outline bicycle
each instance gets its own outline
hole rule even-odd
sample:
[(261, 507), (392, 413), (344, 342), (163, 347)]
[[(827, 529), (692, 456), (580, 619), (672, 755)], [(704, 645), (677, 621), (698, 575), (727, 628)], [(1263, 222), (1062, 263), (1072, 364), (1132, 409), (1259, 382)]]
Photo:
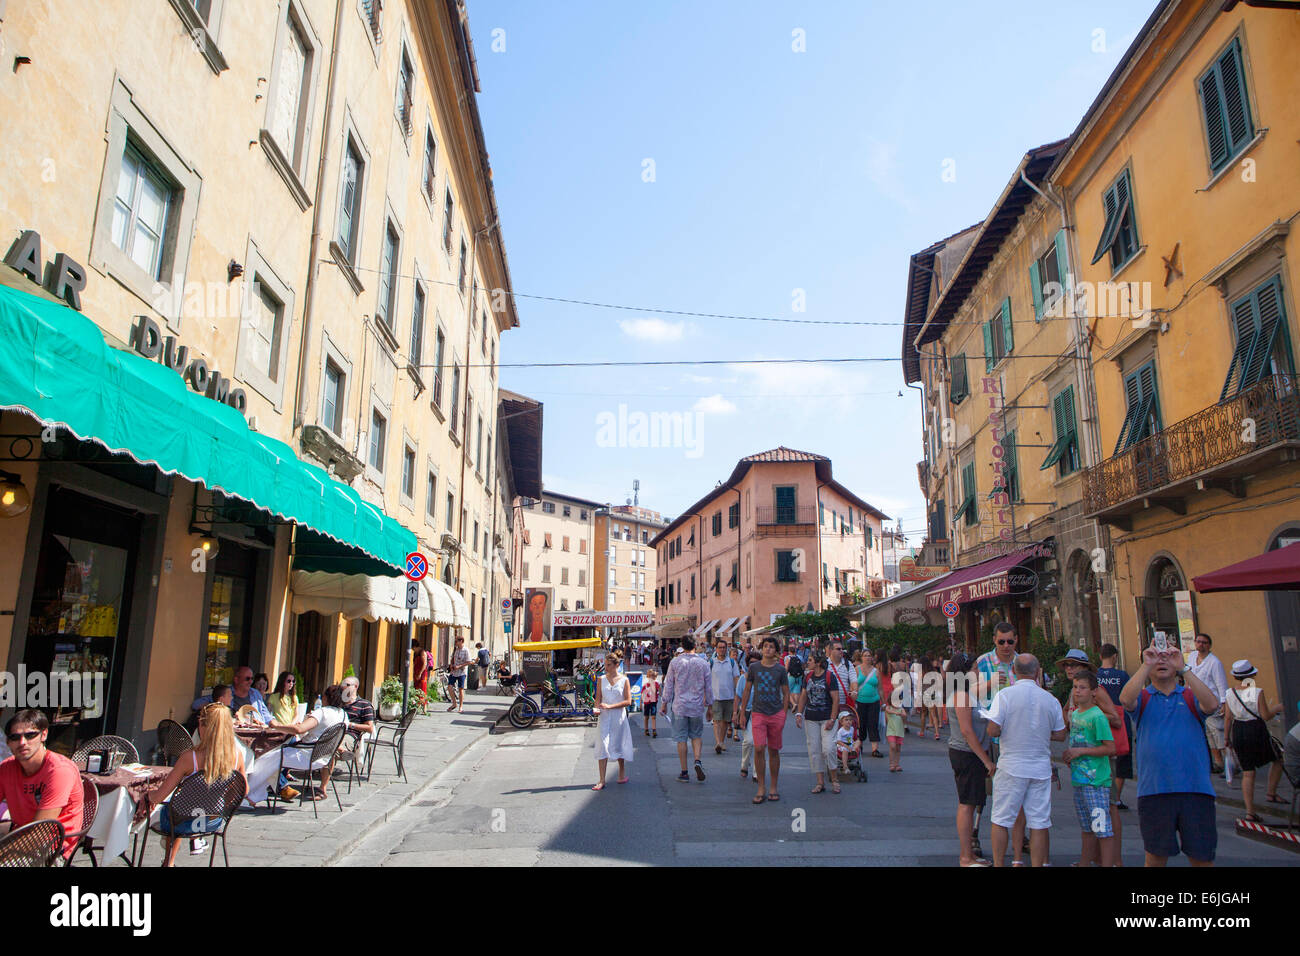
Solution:
[(450, 695), (448, 685), (448, 680), (450, 673), (448, 669), (444, 667), (439, 667), (434, 670), (433, 677), (433, 683), (440, 702), (450, 702)]

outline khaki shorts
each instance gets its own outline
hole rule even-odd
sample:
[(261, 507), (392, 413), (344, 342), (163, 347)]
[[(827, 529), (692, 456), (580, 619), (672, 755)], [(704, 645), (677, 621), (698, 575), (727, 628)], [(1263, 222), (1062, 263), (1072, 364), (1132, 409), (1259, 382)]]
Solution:
[(734, 706), (734, 700), (729, 699), (727, 700), (715, 700), (712, 705), (712, 720), (715, 722), (725, 722), (729, 723), (733, 720)]

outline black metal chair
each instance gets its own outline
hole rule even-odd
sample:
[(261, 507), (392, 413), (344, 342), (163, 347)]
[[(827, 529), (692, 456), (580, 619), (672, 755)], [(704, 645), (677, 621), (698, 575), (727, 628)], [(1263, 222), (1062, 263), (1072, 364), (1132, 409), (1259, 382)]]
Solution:
[[(376, 753), (381, 747), (393, 750), (396, 767), (395, 773), (401, 774), (404, 782), (408, 782), (404, 768), (404, 742), (405, 736), (416, 714), (415, 708), (411, 708), (404, 715), (398, 724), (381, 724), (369, 746), (366, 774), (367, 781), (372, 769)], [(391, 739), (385, 740), (382, 733), (386, 730), (392, 730), (393, 734)]]
[(181, 755), (194, 747), (193, 738), (183, 725), (171, 719), (163, 719), (159, 724), (156, 732), (158, 743), (163, 752), (164, 760), (168, 766), (174, 766)]
[(358, 785), (369, 780), (366, 768), (377, 730), (369, 734), (364, 734), (354, 747), (350, 749), (341, 746), (336, 753), (336, 757), (334, 774), (337, 774), (340, 767), (346, 767), (349, 778), (348, 792), (350, 795), (354, 776)]
[(97, 814), (98, 802), (98, 788), (92, 783), (83, 779), (83, 811), (81, 824), (79, 830), (65, 833), (65, 840), (74, 840), (71, 851), (63, 857), (64, 866), (71, 866), (76, 853), (79, 848), (90, 858), (92, 867), (97, 867), (98, 864), (93, 854), (93, 843), (88, 834), (94, 823)]
[[(169, 819), (173, 825), (202, 816), (210, 820), (220, 818), (220, 824), (214, 829), (192, 834), (195, 837), (205, 837), (220, 841), (225, 865), (229, 867), (226, 837), (231, 819), (246, 796), (247, 780), (243, 773), (233, 772), (223, 779), (209, 785), (200, 772), (191, 774), (180, 782), (166, 805)], [(149, 830), (163, 837), (165, 863), (169, 840), (188, 839), (191, 835), (185, 834), (173, 836), (164, 831), (160, 819), (149, 825)], [(142, 865), (148, 838), (140, 844), (139, 858), (134, 865)], [(209, 867), (214, 866), (215, 852), (214, 847), (209, 856)]]
[(138, 751), (132, 742), (122, 737), (114, 735), (101, 735), (87, 741), (76, 748), (72, 757), (73, 762), (79, 765), (79, 769), (84, 769), (85, 761), (88, 754), (103, 750), (114, 750), (123, 754), (123, 762), (139, 763)]
[(0, 840), (0, 868), (14, 868), (53, 867), (60, 858), (65, 839), (65, 830), (58, 820), (40, 820), (13, 830)]
[[(286, 772), (303, 775), (307, 784), (299, 794), (299, 806), (306, 798), (307, 791), (313, 788), (313, 774), (321, 773), (323, 779), (324, 771), (332, 771), (337, 759), (337, 752), (346, 727), (342, 722), (326, 730), (316, 741), (298, 741), (286, 744), (280, 748), (280, 776)], [(284, 757), (291, 751), (309, 751), (308, 764), (307, 769), (302, 769), (285, 766)], [(341, 800), (332, 779), (329, 784), (334, 793), (340, 811), (342, 811)], [(312, 800), (314, 817), (318, 817), (317, 801)], [(278, 789), (272, 801), (274, 807), (279, 801)]]

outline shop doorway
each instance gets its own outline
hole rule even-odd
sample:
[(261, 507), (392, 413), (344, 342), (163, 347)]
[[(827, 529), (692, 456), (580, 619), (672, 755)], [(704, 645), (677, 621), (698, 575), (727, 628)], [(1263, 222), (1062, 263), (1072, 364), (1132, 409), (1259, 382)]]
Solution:
[(216, 683), (232, 684), (236, 668), (252, 660), (251, 640), (253, 613), (253, 594), (257, 565), (257, 552), (223, 539), (215, 561), (207, 616), (208, 626), (205, 653), (203, 694), (208, 694)]
[(100, 734), (116, 732), (137, 551), (142, 527), (139, 516), (55, 485), (50, 489), (28, 623), (23, 662), (28, 673), (50, 674), (51, 698), (46, 709), (51, 719), (50, 747), (68, 754), (81, 742)]
[(1145, 649), (1158, 631), (1165, 633), (1171, 646), (1178, 647), (1179, 625), (1174, 593), (1187, 588), (1183, 574), (1170, 558), (1161, 556), (1156, 558), (1148, 568), (1145, 585), (1145, 593), (1137, 598), (1138, 616), (1141, 627), (1141, 648)]
[[(1277, 692), (1285, 707), (1283, 719), (1288, 727), (1295, 718), (1300, 697), (1300, 591), (1266, 591), (1266, 597), (1277, 680)], [(1277, 534), (1268, 547), (1271, 551), (1300, 541), (1300, 525)]]
[(362, 696), (369, 700), (374, 700), (374, 691), (376, 684), (374, 669), (378, 624), (355, 618), (349, 624), (346, 651), (346, 660), (359, 680)]
[(328, 659), (330, 641), (329, 624), (332, 619), (310, 610), (297, 616), (294, 649), (294, 668), (298, 674), (301, 699), (306, 701), (310, 710), (314, 701), (327, 685)]

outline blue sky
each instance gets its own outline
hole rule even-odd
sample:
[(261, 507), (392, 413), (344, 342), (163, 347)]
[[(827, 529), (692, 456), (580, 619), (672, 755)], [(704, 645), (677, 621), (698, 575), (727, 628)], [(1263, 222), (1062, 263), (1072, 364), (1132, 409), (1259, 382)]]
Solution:
[[(502, 337), (501, 362), (728, 360), (725, 365), (574, 369), (503, 368), (501, 385), (544, 402), (543, 481), (550, 490), (621, 504), (639, 478), (641, 505), (675, 516), (728, 475), (741, 456), (782, 445), (830, 456), (836, 478), (895, 519), (919, 545), (925, 516), (914, 464), (922, 457), (918, 393), (904, 386), (898, 360), (908, 258), (914, 252), (983, 218), (1027, 149), (1069, 135), (1155, 4), (1096, 0), (1086, 3), (543, 3), (508, 0), (471, 0), (469, 11), (482, 87), (479, 99), (515, 292), (629, 305), (622, 311), (519, 298), (520, 328)], [(656, 314), (650, 308), (814, 320), (885, 322), (887, 326), (808, 326)], [(638, 414), (682, 415), (676, 447), (645, 447), (650, 436), (635, 429)], [(837, 365), (760, 365), (758, 359), (886, 356), (896, 361)], [(952, 160), (955, 180), (943, 181), (944, 160)], [(620, 404), (630, 428), (617, 428)]]

